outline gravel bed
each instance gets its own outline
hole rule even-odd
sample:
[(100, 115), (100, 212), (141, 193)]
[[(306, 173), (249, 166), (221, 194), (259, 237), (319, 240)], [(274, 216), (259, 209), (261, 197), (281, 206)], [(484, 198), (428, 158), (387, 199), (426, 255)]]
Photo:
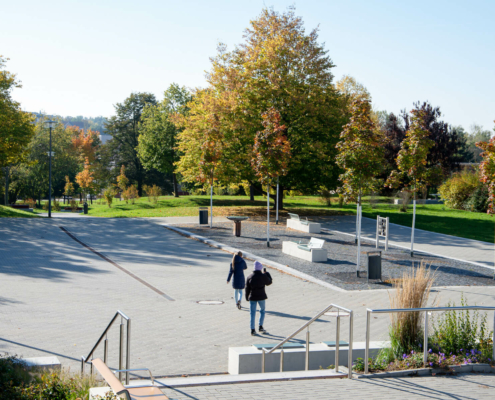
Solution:
[[(176, 226), (189, 232), (206, 237), (241, 250), (245, 250), (262, 257), (290, 267), (347, 290), (387, 289), (392, 287), (391, 279), (401, 278), (403, 273), (419, 266), (422, 260), (426, 261), (435, 272), (436, 276), (434, 286), (494, 286), (493, 272), (488, 269), (463, 262), (444, 258), (416, 253), (414, 257), (410, 257), (410, 252), (390, 245), (388, 251), (384, 253), (382, 245), (382, 281), (371, 279), (368, 285), (366, 276), (367, 252), (376, 250), (374, 243), (363, 241), (361, 245), (361, 267), (360, 278), (357, 277), (356, 270), (357, 247), (353, 237), (339, 234), (330, 231), (319, 234), (309, 234), (287, 229), (285, 225), (270, 224), (270, 248), (266, 242), (266, 222), (246, 221), (242, 223), (241, 237), (233, 237), (233, 223), (216, 223), (212, 229), (207, 226), (184, 224)], [(309, 241), (311, 235), (326, 241), (324, 247), (328, 252), (328, 261), (321, 263), (313, 263), (282, 253), (282, 242), (293, 240)]]

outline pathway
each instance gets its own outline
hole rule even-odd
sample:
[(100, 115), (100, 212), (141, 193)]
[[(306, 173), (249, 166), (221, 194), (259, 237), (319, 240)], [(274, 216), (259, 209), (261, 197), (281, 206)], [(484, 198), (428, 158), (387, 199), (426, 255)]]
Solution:
[[(494, 258), (495, 260), (494, 244), (427, 231), (415, 229), (415, 239), (414, 250), (421, 251), (432, 254), (469, 262), (495, 269)], [(355, 235), (356, 229), (356, 216), (335, 216), (322, 221), (322, 226), (328, 229), (344, 233)], [(390, 224), (389, 244), (400, 246), (410, 250), (411, 234), (411, 228), (394, 224)], [(362, 237), (372, 239), (376, 239), (376, 220), (364, 217), (362, 219)], [(383, 238), (381, 238), (382, 249), (384, 245)]]

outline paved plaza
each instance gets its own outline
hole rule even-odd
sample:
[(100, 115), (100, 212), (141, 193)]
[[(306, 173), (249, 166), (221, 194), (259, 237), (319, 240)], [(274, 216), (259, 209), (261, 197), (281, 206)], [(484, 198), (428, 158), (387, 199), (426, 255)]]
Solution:
[[(366, 307), (389, 307), (388, 290), (339, 292), (274, 270), (270, 271), (275, 283), (268, 288), (266, 327), (269, 335), (250, 337), (248, 312), (245, 306), (241, 312), (234, 307), (232, 286), (226, 282), (231, 255), (166, 229), (161, 225), (175, 222), (165, 219), (99, 219), (95, 218), (37, 219), (4, 219), (0, 223), (0, 351), (27, 357), (56, 355), (63, 365), (79, 371), (81, 356), (86, 356), (116, 311), (120, 309), (132, 318), (131, 368), (149, 367), (157, 377), (190, 374), (223, 373), (227, 372), (228, 348), (277, 341), (291, 333), (331, 302), (355, 310), (354, 341), (364, 341)], [(403, 397), (403, 393), (387, 381), (315, 380), (311, 381), (234, 385), (185, 389), (178, 390), (171, 398), (226, 398), (333, 398), (323, 395), (334, 390), (357, 390), (351, 397), (358, 398), (373, 386), (393, 391), (387, 398)], [(470, 384), (460, 378), (422, 379), (402, 379), (404, 390), (415, 390), (408, 399), (423, 396), (417, 385), (425, 387), (425, 398), (445, 398), (444, 394), (431, 392), (438, 383), (451, 379), (453, 383), (446, 384), (458, 398), (483, 398), (487, 386), (493, 389), (495, 378), (473, 375)], [(440, 305), (452, 300), (458, 303), (462, 292), (471, 304), (494, 305), (495, 287), (450, 286), (436, 291)], [(312, 324), (311, 341), (334, 340), (335, 324), (331, 318)], [(372, 320), (372, 340), (387, 339), (388, 316), (380, 315)], [(118, 327), (114, 325), (108, 337), (110, 344), (110, 367), (117, 367)], [(199, 300), (220, 300), (225, 304), (214, 306), (199, 305)], [(463, 385), (476, 388), (477, 394), (454, 392)], [(61, 227), (82, 242), (107, 258), (102, 258), (69, 236)], [(347, 325), (342, 323), (342, 338), (347, 337)], [(287, 393), (305, 393), (300, 397), (289, 397)], [(95, 355), (102, 358), (103, 348)]]

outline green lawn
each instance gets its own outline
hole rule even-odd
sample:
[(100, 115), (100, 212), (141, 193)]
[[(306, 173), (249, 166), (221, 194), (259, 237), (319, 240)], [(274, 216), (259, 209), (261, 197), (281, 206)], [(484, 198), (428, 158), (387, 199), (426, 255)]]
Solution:
[[(495, 218), (483, 213), (478, 213), (449, 209), (442, 205), (417, 205), (416, 228), (494, 243)], [(180, 216), (197, 216), (199, 206), (209, 206), (209, 196), (185, 196), (178, 198), (170, 196), (161, 196), (156, 207), (145, 198), (138, 199), (134, 205), (115, 199), (110, 209), (106, 204), (93, 203), (89, 208), (89, 215), (101, 217), (157, 217)], [(285, 210), (280, 213), (285, 216), (288, 210), (307, 216), (355, 214), (355, 204), (350, 204), (340, 207), (335, 202), (330, 208), (321, 202), (317, 196), (298, 196), (293, 198), (287, 197), (284, 201)], [(214, 196), (214, 215), (229, 215), (242, 213), (248, 215), (265, 215), (266, 205), (266, 199), (260, 196), (255, 198), (255, 202), (250, 202), (248, 196)], [(399, 206), (386, 203), (377, 204), (373, 210), (365, 198), (363, 206), (363, 216), (375, 219), (377, 215), (390, 218), (390, 222), (410, 227), (412, 223), (412, 205), (407, 213), (402, 213), (398, 211)], [(41, 209), (35, 212), (46, 212)], [(385, 197), (379, 199), (385, 202)], [(15, 213), (23, 213), (16, 210)]]

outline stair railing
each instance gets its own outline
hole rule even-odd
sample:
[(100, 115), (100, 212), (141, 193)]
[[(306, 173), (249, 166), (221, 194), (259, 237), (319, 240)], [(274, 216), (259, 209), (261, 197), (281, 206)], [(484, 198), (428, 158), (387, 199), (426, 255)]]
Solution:
[[(337, 309), (336, 337), (335, 358), (335, 371), (338, 372), (339, 366), (340, 325), (340, 318), (343, 316), (349, 317), (349, 334), (348, 357), (348, 378), (352, 380), (352, 360), (353, 338), (353, 311), (335, 304), (331, 304), (324, 309), (303, 325), (293, 333), (283, 340), (273, 348), (267, 351), (265, 348), (261, 348), (262, 352), (261, 371), (263, 374), (265, 371), (265, 363), (266, 355), (272, 353), (280, 348), (280, 372), (283, 372), (284, 354), (283, 345), (306, 328), (307, 329), (306, 336), (305, 370), (309, 370), (309, 343), (310, 335), (309, 326), (327, 312), (333, 308)], [(349, 314), (340, 314), (340, 310)]]
[[(125, 370), (130, 370), (130, 351), (131, 329), (131, 319), (122, 312), (118, 310), (92, 349), (86, 357), (81, 357), (81, 374), (85, 374), (85, 364), (89, 362), (90, 364), (90, 371), (93, 375), (93, 364), (91, 363), (94, 353), (101, 342), (104, 341), (104, 356), (103, 360), (105, 364), (107, 364), (108, 356), (108, 342), (107, 333), (119, 316), (121, 317), (119, 347), (119, 370), (123, 370), (124, 352), (124, 320), (126, 320), (127, 330), (126, 335), (126, 348), (125, 355), (126, 363)], [(125, 376), (125, 382), (127, 386), (129, 383), (129, 371), (126, 371)], [(119, 371), (119, 380), (122, 381), (122, 375), (123, 371)]]

